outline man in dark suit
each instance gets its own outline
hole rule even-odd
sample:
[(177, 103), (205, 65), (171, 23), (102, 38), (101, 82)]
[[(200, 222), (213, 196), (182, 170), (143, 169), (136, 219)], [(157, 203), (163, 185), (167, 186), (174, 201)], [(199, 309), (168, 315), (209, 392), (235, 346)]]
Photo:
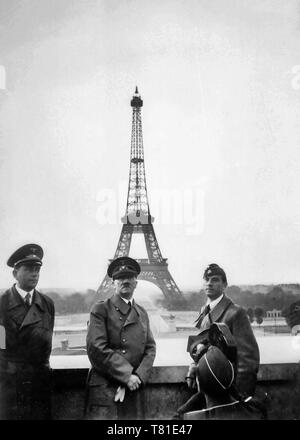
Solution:
[[(201, 332), (209, 328), (213, 322), (225, 323), (229, 328), (235, 340), (237, 351), (237, 370), (235, 382), (235, 387), (241, 398), (246, 398), (254, 395), (259, 364), (259, 349), (246, 312), (243, 308), (233, 303), (225, 294), (225, 290), (227, 286), (227, 278), (224, 270), (216, 264), (210, 264), (204, 272), (204, 287), (207, 298), (205, 306), (201, 309), (200, 314), (196, 321), (196, 326)], [(195, 395), (178, 410), (179, 414), (197, 409), (206, 403), (201, 392)], [(195, 387), (195, 376), (196, 366), (194, 362), (190, 368), (187, 377), (187, 383), (190, 388)], [(193, 359), (196, 359), (202, 348), (202, 343), (198, 347), (192, 346), (190, 353)]]
[(107, 273), (113, 280), (115, 294), (110, 298), (104, 301), (98, 301), (91, 310), (87, 336), (87, 353), (92, 365), (87, 382), (87, 396), (86, 419), (116, 419), (137, 418), (137, 409), (142, 403), (141, 395), (143, 386), (148, 379), (154, 360), (156, 352), (156, 345), (150, 329), (148, 315), (144, 308), (138, 305), (132, 297), (137, 284), (137, 277), (141, 270), (139, 264), (134, 260), (128, 257), (119, 257), (109, 265)]
[(8, 266), (13, 268), (13, 275), (16, 280), (15, 284), (0, 296), (0, 419), (49, 419), (51, 415), (51, 381), (49, 361), (52, 345), (52, 338), (54, 323), (54, 305), (52, 300), (35, 289), (39, 279), (40, 269), (42, 265), (43, 250), (38, 244), (28, 244), (15, 251), (7, 261)]

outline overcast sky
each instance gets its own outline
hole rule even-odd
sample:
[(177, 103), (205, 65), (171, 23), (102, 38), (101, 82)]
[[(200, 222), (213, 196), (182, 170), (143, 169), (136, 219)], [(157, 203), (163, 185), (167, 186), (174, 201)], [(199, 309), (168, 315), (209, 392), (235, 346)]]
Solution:
[[(120, 218), (125, 212), (129, 165), (132, 110), (130, 100), (137, 84), (144, 103), (142, 113), (146, 174), (151, 213), (155, 218), (154, 227), (163, 256), (168, 258), (170, 272), (181, 289), (200, 288), (203, 269), (208, 263), (217, 262), (227, 271), (229, 284), (244, 284), (300, 282), (300, 113), (300, 2), (296, 0), (97, 0), (0, 0), (0, 152), (0, 221), (1, 235), (0, 258), (0, 288), (12, 283), (11, 269), (6, 266), (7, 258), (17, 247), (29, 242), (40, 243), (46, 252), (39, 287), (97, 288), (105, 275), (108, 259), (113, 257), (121, 230)], [(133, 245), (131, 257), (145, 256), (137, 240)]]

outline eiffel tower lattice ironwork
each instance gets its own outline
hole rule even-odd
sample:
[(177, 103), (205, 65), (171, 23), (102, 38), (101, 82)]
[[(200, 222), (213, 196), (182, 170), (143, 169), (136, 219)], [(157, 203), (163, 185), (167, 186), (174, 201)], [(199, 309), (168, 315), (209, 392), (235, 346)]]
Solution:
[[(151, 282), (161, 289), (169, 305), (173, 305), (185, 302), (181, 292), (169, 271), (168, 266), (167, 259), (162, 256), (156, 237), (153, 226), (154, 219), (150, 213), (146, 183), (142, 130), (141, 109), (143, 102), (136, 87), (135, 92), (131, 101), (131, 106), (133, 110), (132, 119), (131, 151), (129, 180), (126, 211), (125, 216), (121, 219), (123, 224), (117, 248), (113, 259), (120, 257), (129, 255), (130, 248), (133, 234), (143, 234), (144, 236), (148, 258), (141, 259), (137, 259), (141, 267), (141, 272), (138, 279)], [(103, 299), (110, 297), (113, 291), (111, 279), (106, 275), (98, 290), (98, 294)]]

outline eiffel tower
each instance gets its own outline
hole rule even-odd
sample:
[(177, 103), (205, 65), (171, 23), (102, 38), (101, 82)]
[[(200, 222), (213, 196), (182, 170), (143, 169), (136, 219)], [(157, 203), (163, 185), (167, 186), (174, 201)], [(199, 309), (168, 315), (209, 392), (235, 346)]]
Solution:
[[(121, 220), (123, 224), (117, 248), (113, 259), (123, 256), (129, 256), (130, 248), (133, 234), (143, 234), (144, 236), (148, 258), (141, 259), (137, 259), (141, 267), (141, 272), (138, 279), (151, 282), (161, 289), (169, 306), (179, 305), (185, 302), (181, 292), (169, 271), (168, 266), (167, 259), (162, 256), (156, 237), (153, 226), (154, 219), (150, 213), (146, 183), (143, 143), (141, 113), (142, 102), (137, 86), (131, 102), (131, 106), (133, 110), (132, 119), (131, 151), (129, 180), (126, 211), (125, 215)], [(111, 279), (106, 275), (97, 291), (101, 299), (105, 299), (111, 296), (113, 292)]]

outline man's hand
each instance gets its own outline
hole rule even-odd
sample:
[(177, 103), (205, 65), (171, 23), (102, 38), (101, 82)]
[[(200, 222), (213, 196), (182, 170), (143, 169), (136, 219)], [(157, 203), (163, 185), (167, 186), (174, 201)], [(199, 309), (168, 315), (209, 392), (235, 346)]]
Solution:
[(140, 387), (141, 383), (141, 381), (139, 377), (137, 375), (133, 374), (132, 374), (129, 379), (127, 383), (127, 387), (132, 391), (136, 390)]
[(197, 366), (195, 363), (192, 363), (189, 368), (186, 378), (186, 380), (188, 387), (192, 389), (193, 388), (197, 388), (196, 378)]

